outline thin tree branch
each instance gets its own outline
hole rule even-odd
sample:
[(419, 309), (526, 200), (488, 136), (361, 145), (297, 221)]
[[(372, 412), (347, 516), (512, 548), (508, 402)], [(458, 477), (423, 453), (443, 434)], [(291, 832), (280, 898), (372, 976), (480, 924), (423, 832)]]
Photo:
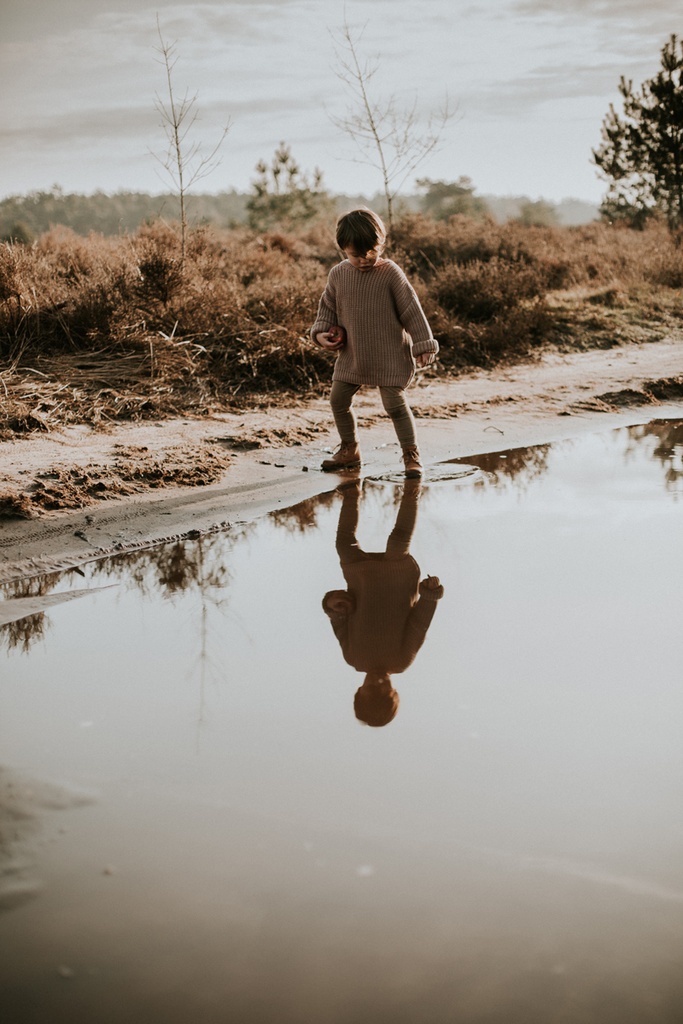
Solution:
[(198, 118), (196, 93), (191, 96), (187, 89), (181, 100), (177, 98), (173, 83), (173, 72), (177, 62), (176, 43), (167, 43), (163, 36), (158, 15), (157, 16), (157, 31), (159, 39), (158, 62), (164, 67), (168, 98), (166, 102), (156, 93), (155, 107), (161, 117), (161, 125), (167, 138), (167, 151), (164, 157), (152, 153), (162, 166), (170, 180), (179, 200), (181, 233), (181, 264), (185, 260), (187, 227), (186, 198), (188, 190), (199, 180), (213, 171), (220, 161), (218, 154), (231, 127), (231, 119), (227, 121), (216, 144), (207, 156), (201, 157), (201, 145), (198, 141), (188, 145), (188, 138)]
[(430, 115), (425, 131), (420, 131), (416, 97), (411, 107), (400, 108), (394, 95), (381, 102), (373, 97), (373, 79), (379, 67), (379, 57), (362, 59), (359, 49), (367, 24), (354, 36), (346, 18), (336, 37), (332, 34), (335, 50), (337, 76), (351, 96), (351, 104), (344, 116), (329, 115), (332, 124), (351, 139), (362, 155), (361, 162), (373, 167), (380, 172), (387, 210), (388, 227), (391, 231), (393, 220), (393, 203), (401, 188), (423, 160), (438, 147), (443, 133), (453, 114), (449, 107), (448, 96), (439, 115)]

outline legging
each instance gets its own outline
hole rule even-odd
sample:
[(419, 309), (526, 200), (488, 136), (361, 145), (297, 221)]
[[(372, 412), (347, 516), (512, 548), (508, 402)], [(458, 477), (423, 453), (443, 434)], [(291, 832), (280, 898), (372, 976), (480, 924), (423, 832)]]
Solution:
[(343, 498), (336, 537), (336, 548), (342, 568), (346, 565), (368, 560), (395, 561), (405, 558), (409, 553), (410, 544), (415, 530), (418, 509), (419, 489), (404, 490), (398, 511), (395, 525), (389, 536), (384, 553), (368, 553), (361, 548), (356, 536), (359, 524), (360, 490), (347, 488), (342, 491)]
[[(391, 419), (399, 442), (402, 448), (416, 445), (415, 422), (405, 396), (405, 389), (397, 387), (378, 387), (384, 409)], [(333, 381), (330, 396), (331, 408), (341, 441), (346, 444), (357, 442), (356, 418), (352, 406), (352, 401), (360, 386), (342, 381)]]

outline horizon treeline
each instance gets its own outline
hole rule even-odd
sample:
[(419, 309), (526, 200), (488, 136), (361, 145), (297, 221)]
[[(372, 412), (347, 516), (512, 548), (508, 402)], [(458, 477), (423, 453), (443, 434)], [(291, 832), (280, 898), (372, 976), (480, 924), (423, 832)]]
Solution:
[[(68, 193), (56, 184), (50, 190), (10, 196), (0, 201), (0, 241), (31, 243), (42, 234), (56, 227), (67, 227), (82, 236), (94, 232), (109, 236), (135, 232), (140, 226), (158, 221), (174, 222), (178, 216), (178, 198), (172, 193), (154, 195), (143, 192), (121, 191), (114, 193), (97, 191), (92, 194)], [(533, 201), (525, 196), (475, 196), (479, 216), (488, 216), (499, 223), (517, 220), (541, 226), (577, 226), (599, 219), (599, 206), (577, 199), (566, 199), (554, 204), (541, 200)], [(248, 224), (251, 193), (232, 190), (216, 193), (197, 193), (187, 197), (191, 226), (211, 225), (219, 229), (242, 227)], [(384, 198), (380, 195), (329, 194), (334, 207), (339, 213), (354, 206), (368, 205), (383, 214)], [(425, 194), (402, 195), (399, 206), (403, 212), (433, 215)]]

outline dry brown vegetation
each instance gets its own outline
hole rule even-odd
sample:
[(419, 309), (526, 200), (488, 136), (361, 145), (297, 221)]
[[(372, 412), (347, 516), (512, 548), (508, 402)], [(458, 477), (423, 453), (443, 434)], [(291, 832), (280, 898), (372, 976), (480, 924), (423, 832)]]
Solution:
[[(206, 413), (212, 410), (284, 401), (325, 391), (331, 375), (331, 357), (311, 344), (308, 333), (329, 268), (338, 257), (329, 231), (320, 228), (294, 235), (196, 229), (189, 237), (186, 260), (182, 262), (177, 232), (159, 222), (119, 238), (82, 237), (63, 229), (50, 231), (32, 245), (0, 245), (0, 437), (76, 421), (105, 427), (108, 421)], [(456, 374), (465, 368), (527, 358), (548, 345), (581, 348), (655, 339), (679, 329), (682, 315), (683, 252), (659, 225), (642, 232), (599, 224), (573, 228), (541, 228), (454, 218), (445, 223), (409, 215), (396, 224), (390, 254), (404, 267), (414, 283), (442, 348), (436, 373)]]
[(91, 463), (71, 467), (52, 466), (36, 474), (34, 478), (26, 481), (24, 490), (3, 490), (0, 494), (0, 519), (31, 518), (43, 512), (61, 509), (79, 509), (93, 505), (100, 501), (166, 487), (189, 487), (209, 484), (219, 479), (230, 464), (232, 457), (219, 444), (185, 445), (179, 446), (161, 446), (152, 452), (145, 446), (115, 445), (114, 458), (106, 465)]

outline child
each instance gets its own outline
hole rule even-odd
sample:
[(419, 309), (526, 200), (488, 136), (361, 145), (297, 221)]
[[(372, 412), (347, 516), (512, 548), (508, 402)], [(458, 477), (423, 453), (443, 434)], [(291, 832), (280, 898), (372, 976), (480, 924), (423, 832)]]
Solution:
[[(393, 262), (382, 257), (386, 239), (386, 230), (382, 221), (372, 210), (361, 208), (342, 215), (336, 224), (336, 241), (346, 258), (331, 269), (320, 303), (316, 321), (311, 330), (312, 339), (325, 349), (337, 352), (330, 401), (341, 444), (333, 456), (323, 461), (321, 468), (326, 471), (360, 466), (360, 457), (355, 416), (351, 407), (354, 396), (362, 385), (377, 386), (386, 412), (391, 417), (401, 447), (407, 477), (421, 477), (422, 466), (416, 440), (414, 420), (404, 392), (413, 377), (416, 366), (423, 367), (433, 362), (439, 347), (433, 336), (416, 294), (402, 270)], [(329, 333), (336, 326), (344, 327), (346, 339), (337, 339)]]
[(356, 480), (344, 487), (336, 541), (337, 552), (348, 590), (328, 591), (323, 600), (323, 608), (330, 620), (347, 663), (366, 676), (355, 696), (354, 707), (357, 719), (371, 726), (384, 726), (393, 719), (398, 709), (399, 697), (391, 682), (391, 675), (402, 672), (411, 665), (422, 645), (444, 589), (438, 577), (430, 576), (420, 581), (420, 570), (409, 549), (416, 522), (421, 483), (416, 480), (406, 481), (395, 524), (383, 553), (365, 552), (356, 539), (362, 485)]

